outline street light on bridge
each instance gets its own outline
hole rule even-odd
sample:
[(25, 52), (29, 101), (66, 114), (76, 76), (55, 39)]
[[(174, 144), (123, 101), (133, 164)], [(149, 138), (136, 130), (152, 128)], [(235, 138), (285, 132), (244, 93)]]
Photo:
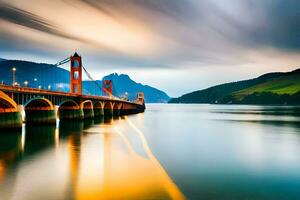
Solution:
[(12, 69), (13, 75), (13, 80), (12, 85), (15, 86), (16, 84), (16, 70), (17, 70), (15, 66), (14, 65)]
[(29, 82), (28, 81), (24, 81), (24, 86), (27, 87)]

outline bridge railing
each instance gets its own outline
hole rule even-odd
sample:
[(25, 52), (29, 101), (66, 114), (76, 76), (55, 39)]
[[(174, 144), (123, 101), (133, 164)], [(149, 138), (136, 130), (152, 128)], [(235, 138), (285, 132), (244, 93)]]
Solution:
[(8, 85), (0, 84), (0, 90), (3, 90), (15, 92), (20, 92), (33, 93), (50, 94), (54, 94), (68, 96), (77, 96), (73, 94), (72, 93), (64, 92), (55, 91), (42, 89), (26, 87), (12, 86)]
[(126, 102), (132, 103), (134, 102), (127, 101), (114, 97), (99, 96), (89, 95), (80, 95), (72, 93), (66, 92), (55, 91), (42, 89), (26, 87), (13, 86), (9, 85), (0, 84), (0, 90), (4, 91), (15, 92), (33, 93), (37, 93), (47, 95), (57, 95), (75, 97), (80, 97), (93, 99), (97, 99), (101, 98), (103, 100), (110, 100)]

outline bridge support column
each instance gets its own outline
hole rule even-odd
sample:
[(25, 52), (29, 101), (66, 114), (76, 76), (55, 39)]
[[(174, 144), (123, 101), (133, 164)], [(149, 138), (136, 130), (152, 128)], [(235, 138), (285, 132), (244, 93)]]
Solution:
[(30, 100), (24, 105), (25, 109), (26, 123), (31, 124), (54, 124), (56, 123), (56, 119), (55, 110), (53, 105), (48, 99), (42, 98), (34, 98)]
[(91, 100), (87, 100), (82, 102), (80, 107), (82, 108), (84, 113), (84, 117), (85, 119), (94, 118), (94, 113), (93, 104)]
[(94, 115), (95, 117), (104, 116), (104, 102), (99, 102), (101, 101), (97, 102), (94, 104)]
[(113, 112), (113, 116), (121, 116), (120, 110), (118, 109), (114, 109)]
[(84, 114), (82, 109), (63, 109), (59, 110), (59, 116), (60, 120), (64, 120), (77, 119), (82, 119), (84, 118)]
[(109, 101), (107, 102), (105, 102), (104, 107), (104, 115), (105, 117), (109, 117), (113, 116), (113, 111), (114, 103), (113, 103)]
[(139, 113), (143, 113), (145, 110), (145, 104), (141, 104), (143, 105), (138, 105), (136, 109), (136, 112)]
[(123, 104), (122, 113), (125, 115), (135, 114), (144, 112), (145, 108), (145, 107), (144, 103), (143, 105), (135, 105), (127, 103), (125, 104)]
[(0, 91), (0, 128), (20, 128), (22, 125), (22, 119), (21, 114), (19, 111), (18, 112), (17, 105), (14, 100), (4, 93)]
[(124, 115), (128, 115), (136, 113), (135, 112), (135, 106), (132, 105), (127, 103), (128, 104), (124, 104), (123, 109), (123, 111)]
[(60, 106), (59, 107), (58, 111), (58, 115), (61, 121), (62, 120), (68, 120), (79, 119), (83, 119), (84, 117), (84, 113), (82, 109), (80, 107), (75, 101), (71, 100), (67, 100), (63, 102), (62, 102)]
[(121, 116), (122, 114), (121, 110), (122, 106), (122, 103), (115, 103), (113, 109), (113, 116)]

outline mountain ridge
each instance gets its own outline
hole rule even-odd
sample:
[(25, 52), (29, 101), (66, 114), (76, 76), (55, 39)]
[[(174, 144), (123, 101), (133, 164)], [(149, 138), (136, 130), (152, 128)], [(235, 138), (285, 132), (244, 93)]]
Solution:
[[(269, 82), (275, 79), (279, 79), (281, 77), (290, 77), (294, 75), (299, 75), (300, 79), (300, 69), (297, 69), (289, 72), (274, 72), (261, 75), (256, 78), (245, 80), (234, 82), (227, 83), (218, 85), (201, 90), (199, 90), (189, 93), (185, 94), (180, 97), (176, 98), (172, 98), (169, 102), (170, 103), (225, 103), (237, 103), (235, 104), (243, 103), (243, 101), (239, 101), (235, 98), (234, 93), (245, 89), (250, 88), (263, 83)], [(285, 101), (290, 97), (288, 96), (284, 97), (286, 98), (282, 98), (280, 103)], [(247, 103), (251, 103), (256, 104), (254, 98), (251, 102), (247, 101)], [(281, 94), (275, 94), (278, 96)], [(270, 100), (269, 103), (273, 103)], [(290, 93), (286, 95), (291, 95)], [(274, 103), (278, 103), (274, 101)], [(266, 93), (263, 94), (266, 95)], [(259, 102), (262, 103), (262, 101)], [(251, 94), (246, 94), (249, 95)]]
[[(47, 89), (59, 91), (69, 92), (69, 85), (70, 73), (66, 69), (60, 68), (52, 64), (42, 63), (38, 63), (30, 61), (18, 60), (10, 60), (0, 59), (0, 83), (10, 85), (12, 84), (13, 75), (12, 72), (12, 68), (14, 65), (17, 69), (16, 74), (18, 84), (19, 82), (21, 85), (26, 81), (30, 82), (29, 83), (28, 87), (33, 87), (35, 88), (40, 87), (43, 89)], [(97, 87), (93, 81), (83, 81), (83, 94), (90, 94), (101, 95), (102, 93), (101, 89), (98, 86), (102, 87), (102, 80), (107, 79), (113, 79), (113, 95), (118, 96), (124, 96), (127, 91), (130, 100), (134, 100), (136, 98), (137, 92), (144, 92), (145, 96), (145, 103), (167, 103), (170, 98), (166, 93), (160, 90), (150, 86), (141, 84), (134, 81), (126, 74), (121, 74), (113, 73), (103, 77), (102, 79), (95, 81), (97, 82)]]

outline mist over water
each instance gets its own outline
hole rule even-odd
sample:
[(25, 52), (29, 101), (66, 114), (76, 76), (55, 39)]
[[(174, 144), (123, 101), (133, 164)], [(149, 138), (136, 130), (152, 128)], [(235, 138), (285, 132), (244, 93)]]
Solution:
[(32, 200), (49, 199), (195, 199), (226, 199), (230, 200), (239, 199), (261, 199), (265, 200), (276, 199), (300, 199), (300, 107), (212, 105), (195, 105), (149, 104), (145, 113), (120, 118), (108, 119), (101, 118), (93, 120), (68, 122), (61, 122), (53, 126), (23, 126), (22, 130), (10, 131), (1, 131), (0, 138), (0, 199), (28, 199)]

